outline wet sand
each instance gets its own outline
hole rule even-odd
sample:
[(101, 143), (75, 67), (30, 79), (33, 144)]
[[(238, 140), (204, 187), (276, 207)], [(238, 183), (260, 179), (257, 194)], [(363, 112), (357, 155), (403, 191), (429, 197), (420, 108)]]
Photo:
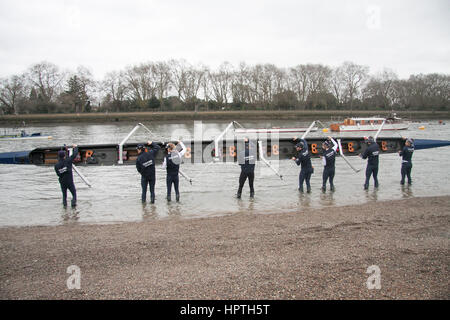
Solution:
[[(186, 219), (148, 220), (144, 222), (104, 225), (71, 225), (48, 227), (0, 228), (0, 299), (449, 299), (450, 233), (450, 196), (368, 203), (367, 205), (301, 210), (296, 213), (250, 214), (244, 213), (221, 217)], [(66, 268), (71, 265), (78, 265), (81, 271), (81, 289), (67, 290), (66, 282), (69, 276)], [(372, 265), (379, 266), (381, 273), (381, 289), (367, 290), (367, 268)]]

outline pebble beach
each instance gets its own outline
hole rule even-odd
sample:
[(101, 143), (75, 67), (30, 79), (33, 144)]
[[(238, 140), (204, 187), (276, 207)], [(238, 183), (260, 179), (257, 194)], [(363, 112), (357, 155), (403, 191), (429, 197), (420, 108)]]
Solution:
[[(244, 212), (228, 216), (191, 219), (171, 219), (104, 225), (74, 225), (0, 228), (0, 299), (294, 299), (449, 299), (450, 196), (441, 196), (368, 203), (361, 205), (301, 210), (291, 213), (250, 214)], [(74, 265), (80, 268), (80, 289), (68, 289), (67, 280), (70, 276), (66, 268)], [(376, 265), (380, 271), (380, 289), (368, 289), (369, 267)]]

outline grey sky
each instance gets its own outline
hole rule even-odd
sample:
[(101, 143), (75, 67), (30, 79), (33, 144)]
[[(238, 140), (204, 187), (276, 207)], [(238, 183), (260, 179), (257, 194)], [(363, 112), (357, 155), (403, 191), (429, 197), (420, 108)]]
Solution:
[(192, 64), (202, 63), (216, 69), (222, 62), (227, 61), (235, 65), (242, 61), (252, 64), (261, 63), (272, 63), (280, 67), (288, 67), (306, 63), (321, 63), (332, 66), (336, 66), (347, 60), (370, 66), (371, 73), (376, 73), (386, 67), (393, 69), (404, 79), (411, 74), (436, 72), (450, 74), (450, 1), (428, 0), (367, 1), (355, 0), (332, 1), (246, 0), (147, 0), (108, 1), (94, 0), (42, 0), (38, 1), (22, 0), (0, 0), (0, 77), (21, 73), (31, 65), (45, 60), (54, 63), (64, 69), (76, 69), (80, 64), (88, 67), (99, 80), (106, 72), (120, 70), (129, 65), (149, 61), (161, 61), (184, 58)]

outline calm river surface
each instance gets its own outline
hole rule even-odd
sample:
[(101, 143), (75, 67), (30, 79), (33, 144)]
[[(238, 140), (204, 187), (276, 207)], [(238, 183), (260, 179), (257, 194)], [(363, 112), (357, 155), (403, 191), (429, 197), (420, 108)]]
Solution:
[[(256, 193), (254, 199), (250, 199), (246, 183), (241, 201), (235, 198), (240, 170), (238, 164), (183, 164), (181, 169), (193, 179), (192, 186), (180, 176), (181, 199), (179, 203), (166, 201), (165, 170), (157, 167), (156, 203), (143, 205), (140, 200), (140, 177), (134, 166), (118, 166), (78, 167), (93, 185), (91, 189), (74, 173), (78, 196), (78, 207), (65, 209), (61, 205), (61, 193), (57, 177), (52, 167), (29, 165), (0, 165), (0, 226), (56, 225), (74, 223), (111, 223), (157, 219), (176, 219), (238, 214), (244, 212), (259, 214), (268, 214), (276, 212), (296, 212), (300, 215), (303, 208), (318, 208), (329, 207), (332, 215), (334, 206), (347, 205), (424, 196), (450, 195), (450, 172), (449, 168), (450, 147), (415, 151), (413, 158), (413, 186), (403, 187), (399, 185), (401, 160), (397, 154), (381, 155), (379, 173), (380, 189), (363, 191), (364, 169), (356, 174), (339, 156), (336, 161), (335, 192), (323, 194), (320, 190), (322, 170), (320, 159), (313, 159), (315, 173), (312, 177), (312, 194), (301, 194), (297, 191), (299, 168), (291, 161), (284, 160), (279, 162), (279, 169), (285, 180), (280, 180), (263, 163), (257, 162), (255, 184)], [(27, 127), (27, 133), (39, 132), (53, 136), (53, 140), (0, 141), (0, 152), (31, 150), (36, 147), (59, 146), (66, 144), (84, 144), (119, 143), (133, 128), (135, 124), (118, 122), (113, 124), (75, 124), (53, 125), (44, 123)], [(450, 140), (450, 121), (445, 125), (438, 125), (437, 120), (412, 123), (409, 130), (399, 133), (416, 138)], [(144, 123), (154, 133), (153, 140), (168, 141), (175, 130), (185, 132), (183, 139), (189, 139), (188, 132), (194, 137), (194, 121), (177, 123)], [(293, 121), (242, 122), (245, 127), (307, 127), (310, 123)], [(227, 122), (203, 122), (204, 138), (215, 136), (227, 126)], [(143, 142), (149, 139), (145, 130), (140, 130), (129, 141)], [(352, 164), (359, 168), (365, 168), (366, 162), (357, 157), (350, 157)], [(396, 133), (383, 132), (381, 136), (400, 136)], [(310, 136), (329, 135), (318, 131)], [(0, 133), (12, 128), (0, 127)], [(419, 130), (419, 126), (425, 126), (426, 130)], [(386, 204), (380, 203), (380, 210)]]

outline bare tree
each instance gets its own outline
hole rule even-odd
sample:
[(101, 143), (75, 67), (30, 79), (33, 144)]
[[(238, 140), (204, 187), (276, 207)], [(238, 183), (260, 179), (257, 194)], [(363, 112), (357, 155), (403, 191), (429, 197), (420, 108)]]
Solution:
[[(76, 76), (79, 82), (80, 87), (81, 91), (85, 93), (87, 101), (91, 102), (96, 95), (99, 90), (99, 85), (93, 78), (92, 72), (88, 68), (84, 66), (79, 66), (76, 71), (72, 76)], [(81, 106), (81, 112), (90, 111), (85, 109), (86, 105), (86, 100)]]
[(276, 68), (274, 65), (270, 64), (265, 64), (264, 66), (263, 64), (260, 80), (261, 86), (260, 84), (262, 101), (264, 105), (264, 106), (268, 106), (272, 100), (274, 81)]
[(426, 89), (427, 87), (426, 93), (426, 97), (429, 104), (429, 107), (433, 108), (435, 106), (441, 108), (445, 107), (449, 103), (450, 97), (450, 76), (441, 74), (434, 73), (426, 75), (425, 79)]
[(309, 93), (314, 94), (328, 91), (332, 70), (328, 66), (324, 66), (320, 64), (308, 64), (307, 67), (307, 72), (309, 79)]
[(393, 71), (385, 68), (382, 72), (373, 77), (371, 77), (369, 81), (362, 91), (365, 100), (371, 100), (371, 104), (375, 104), (376, 107), (390, 108), (394, 101), (394, 83), (398, 77)]
[(128, 89), (124, 77), (125, 79), (124, 73), (115, 71), (107, 73), (102, 83), (102, 88), (105, 93), (110, 95), (113, 101), (119, 101), (121, 102), (125, 100), (127, 93)]
[(155, 76), (156, 86), (156, 90), (158, 98), (161, 102), (161, 106), (163, 105), (162, 102), (163, 98), (167, 97), (169, 90), (170, 92), (171, 86), (171, 69), (168, 63), (164, 62), (158, 62), (154, 64), (153, 65), (153, 72)]
[(263, 65), (259, 64), (258, 64), (251, 68), (250, 79), (250, 95), (252, 103), (263, 103), (264, 99), (262, 91), (262, 79), (264, 70), (263, 69)]
[(31, 86), (35, 87), (41, 100), (46, 103), (51, 102), (54, 97), (61, 91), (63, 82), (66, 76), (65, 73), (59, 71), (59, 68), (55, 65), (51, 63), (47, 62), (42, 62), (31, 67), (28, 71), (27, 76)]
[(286, 70), (282, 68), (279, 68), (273, 65), (272, 69), (273, 75), (272, 96), (283, 93), (284, 92), (288, 89), (288, 76)]
[(338, 104), (343, 104), (344, 102), (345, 89), (346, 87), (345, 79), (342, 72), (340, 67), (337, 67), (332, 70), (331, 78), (330, 79), (330, 83), (331, 89), (335, 98), (336, 98)]
[(229, 94), (230, 96), (232, 82), (233, 78), (233, 72), (231, 64), (225, 61), (219, 68), (218, 72), (208, 72), (207, 74), (209, 79), (209, 83), (211, 87), (211, 90), (215, 99), (219, 105), (223, 106), (228, 104)]
[(156, 90), (156, 79), (155, 75), (153, 71), (153, 65), (150, 63), (140, 64), (140, 65), (127, 68), (124, 74), (126, 79), (130, 94), (140, 108), (144, 108), (151, 97), (155, 96)]
[(352, 62), (344, 62), (340, 69), (340, 73), (341, 71), (345, 84), (345, 95), (346, 101), (350, 106), (350, 110), (353, 110), (354, 99), (357, 98), (360, 92), (360, 88), (364, 85), (364, 81), (366, 80), (368, 76), (369, 68), (366, 66), (359, 65)]
[(243, 62), (241, 62), (238, 67), (238, 68), (234, 73), (231, 88), (232, 93), (233, 101), (237, 103), (252, 103), (251, 85), (251, 68)]
[(392, 82), (392, 106), (397, 109), (405, 109), (409, 108), (409, 96), (410, 88), (409, 90), (410, 85), (408, 81), (406, 80), (397, 80)]
[(197, 105), (198, 93), (203, 82), (203, 80), (206, 75), (208, 70), (207, 67), (201, 65), (196, 68), (191, 66), (185, 73), (185, 87), (184, 89), (185, 101), (189, 103), (193, 103), (194, 105), (195, 112), (197, 112), (198, 104)]
[(305, 106), (308, 100), (308, 104), (312, 104), (313, 108), (317, 104), (318, 100), (324, 100), (332, 89), (332, 70), (330, 67), (319, 64), (308, 64), (306, 65), (300, 65), (289, 69), (289, 89), (296, 93), (298, 99), (303, 106)]
[(170, 60), (169, 63), (171, 71), (171, 83), (173, 87), (176, 91), (179, 99), (185, 101), (186, 97), (185, 94), (185, 90), (187, 83), (187, 72), (190, 67), (185, 60), (176, 61), (178, 60)]
[(444, 110), (450, 108), (450, 76), (438, 74), (428, 74), (426, 75), (420, 74), (418, 75), (412, 75), (406, 80), (394, 80), (392, 86), (393, 106), (400, 109), (419, 110), (430, 109), (434, 110), (439, 109)]
[(24, 76), (19, 76), (15, 75), (8, 78), (2, 79), (0, 81), (0, 101), (4, 108), (8, 113), (12, 112), (17, 115), (19, 112), (19, 106), (20, 102), (24, 100), (26, 87), (25, 86)]
[(209, 68), (208, 67), (205, 71), (206, 76), (205, 76), (202, 78), (201, 87), (203, 91), (203, 98), (206, 103), (206, 107), (208, 111), (209, 109), (209, 102), (211, 99), (210, 95), (211, 96), (212, 95), (211, 90), (211, 80), (209, 76), (209, 75), (211, 72)]
[(101, 83), (101, 90), (104, 95), (102, 104), (109, 110), (116, 111), (120, 111), (125, 100), (129, 92), (128, 86), (127, 86), (124, 74), (125, 73), (121, 72), (114, 71), (106, 74), (104, 79)]
[(297, 98), (304, 107), (306, 100), (308, 94), (308, 90), (309, 80), (307, 66), (305, 65), (299, 65), (289, 69), (289, 85), (292, 91), (293, 91), (297, 94)]

